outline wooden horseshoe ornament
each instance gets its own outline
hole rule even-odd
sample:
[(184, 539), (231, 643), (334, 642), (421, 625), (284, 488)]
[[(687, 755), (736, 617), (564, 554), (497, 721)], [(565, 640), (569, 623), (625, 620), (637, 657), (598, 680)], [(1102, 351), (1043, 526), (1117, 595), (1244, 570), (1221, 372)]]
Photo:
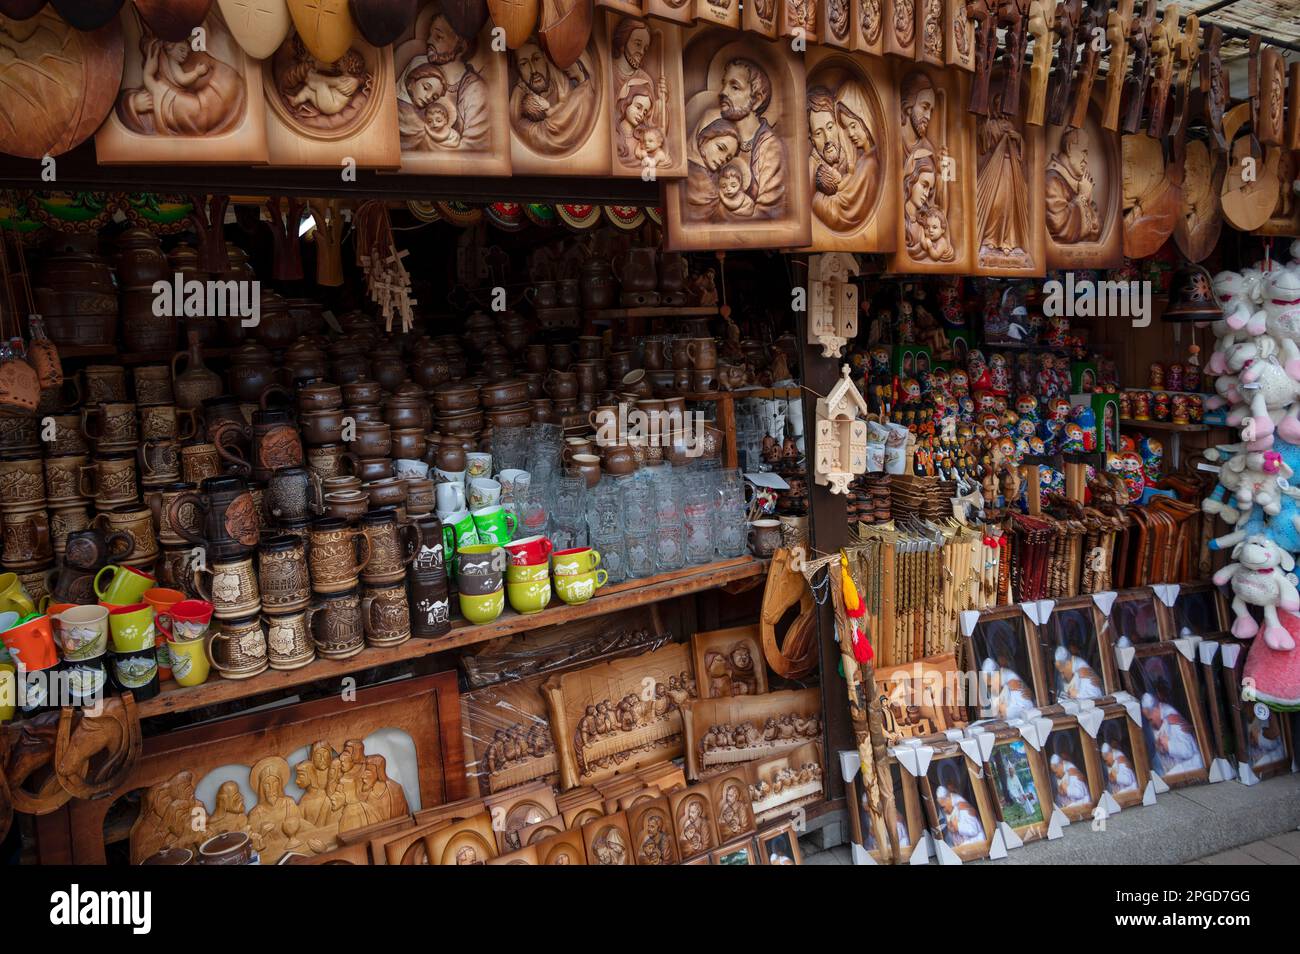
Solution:
[(106, 700), (98, 717), (73, 707), (64, 707), (60, 712), (53, 763), (55, 774), (64, 790), (76, 798), (91, 799), (105, 795), (120, 786), (134, 768), (143, 748), (140, 722), (132, 693), (126, 692), (121, 696)]
[[(817, 662), (817, 608), (809, 586), (803, 575), (792, 568), (790, 552), (779, 548), (771, 560), (761, 607), (760, 632), (764, 654), (769, 666), (782, 678), (798, 678), (813, 670)], [(777, 627), (790, 609), (798, 605), (800, 612), (786, 630), (783, 638), (778, 638)]]

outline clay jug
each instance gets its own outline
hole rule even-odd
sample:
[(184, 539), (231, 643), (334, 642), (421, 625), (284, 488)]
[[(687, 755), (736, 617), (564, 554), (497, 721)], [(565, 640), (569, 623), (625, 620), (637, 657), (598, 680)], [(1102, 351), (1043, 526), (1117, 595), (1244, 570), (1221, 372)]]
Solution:
[[(204, 363), (198, 334), (191, 330), (188, 334), (189, 348), (188, 352), (181, 352), (174, 356), (172, 363), (175, 396), (178, 406), (188, 409), (198, 408), (204, 400), (221, 395), (223, 389), (220, 375), (208, 368)], [(182, 358), (186, 358), (184, 371), (180, 372), (177, 367)]]
[(616, 278), (620, 281), (624, 293), (644, 293), (654, 291), (657, 286), (656, 250), (652, 248), (628, 248), (624, 258), (615, 262), (613, 270)]
[(53, 342), (47, 337), (41, 315), (32, 315), (29, 319), (31, 334), (31, 341), (28, 348), (28, 360), (36, 371), (41, 389), (60, 388), (64, 380), (63, 372), (57, 348)]
[(35, 411), (40, 395), (40, 385), (37, 372), (20, 354), (21, 340), (15, 339), (8, 344), (0, 347), (0, 411), (15, 412), (29, 414)]

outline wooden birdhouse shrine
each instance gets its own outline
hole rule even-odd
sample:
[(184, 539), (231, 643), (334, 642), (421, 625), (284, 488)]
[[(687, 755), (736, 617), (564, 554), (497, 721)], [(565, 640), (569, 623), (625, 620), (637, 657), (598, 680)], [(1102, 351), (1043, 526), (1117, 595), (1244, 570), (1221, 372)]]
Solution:
[(858, 288), (852, 281), (859, 273), (858, 262), (852, 254), (840, 252), (809, 256), (810, 285), (809, 344), (821, 344), (823, 357), (838, 358), (847, 341), (856, 337), (858, 329)]
[(826, 397), (818, 400), (815, 442), (815, 482), (820, 485), (828, 485), (831, 493), (846, 494), (851, 480), (857, 475), (866, 472), (868, 427), (862, 416), (869, 413), (868, 405), (850, 378), (850, 368), (847, 364), (842, 367), (842, 377)]

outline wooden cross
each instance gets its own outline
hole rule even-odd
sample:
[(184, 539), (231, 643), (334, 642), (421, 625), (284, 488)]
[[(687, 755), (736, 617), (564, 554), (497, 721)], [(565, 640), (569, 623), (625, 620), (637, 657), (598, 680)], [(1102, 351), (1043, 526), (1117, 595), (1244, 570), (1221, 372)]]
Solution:
[(997, 46), (997, 13), (996, 0), (967, 0), (966, 9), (968, 18), (976, 24), (975, 75), (972, 83), (968, 110), (982, 116), (988, 116), (988, 104), (990, 77)]
[(1029, 97), (1024, 121), (1029, 125), (1041, 126), (1044, 120), (1048, 82), (1052, 61), (1055, 19), (1057, 7), (1055, 0), (1032, 0), (1029, 11), (1028, 32), (1033, 38), (1033, 59), (1030, 71)]
[(1094, 39), (1094, 31), (1103, 30), (1106, 20), (1107, 0), (1090, 0), (1080, 19), (1081, 40), (1083, 47), (1083, 56), (1075, 73), (1072, 109), (1068, 124), (1072, 129), (1083, 125), (1091, 101), (1092, 91), (1099, 69), (1101, 51)]
[[(1083, 10), (1082, 0), (1061, 0), (1056, 4), (1053, 31), (1059, 39), (1055, 66), (1051, 68), (1046, 119), (1049, 125), (1060, 125), (1065, 120), (1070, 101), (1069, 97), (1075, 65), (1077, 59)], [(1044, 65), (1050, 65), (1050, 57), (1044, 57)], [(1037, 48), (1034, 55), (1037, 61), (1038, 55)]]
[(1219, 152), (1226, 152), (1228, 145), (1223, 129), (1223, 119), (1228, 97), (1228, 78), (1222, 62), (1220, 50), (1223, 34), (1217, 26), (1211, 26), (1208, 31), (1206, 44), (1200, 58), (1200, 81), (1206, 126), (1212, 135), (1215, 147)]
[(1118, 128), (1121, 96), (1126, 77), (1129, 58), (1129, 37), (1133, 16), (1134, 0), (1119, 0), (1118, 8), (1110, 11), (1106, 17), (1106, 39), (1109, 46), (1108, 69), (1102, 118), (1102, 128), (1113, 131)]
[(1165, 10), (1160, 22), (1156, 25), (1151, 36), (1150, 56), (1154, 64), (1154, 74), (1149, 91), (1148, 121), (1147, 134), (1154, 138), (1161, 138), (1165, 133), (1171, 86), (1174, 74), (1175, 50), (1178, 40), (1178, 20), (1180, 13), (1179, 4), (1170, 4)]
[(1020, 80), (1026, 54), (1028, 39), (1027, 31), (1029, 8), (1029, 0), (999, 0), (997, 25), (1005, 30), (1005, 37), (1002, 56), (1003, 72), (1002, 113), (1008, 116), (1019, 117)]
[(1176, 64), (1174, 75), (1173, 115), (1169, 130), (1170, 136), (1177, 138), (1186, 128), (1192, 91), (1192, 72), (1200, 57), (1201, 46), (1199, 20), (1195, 13), (1188, 13), (1181, 35), (1177, 33), (1175, 20), (1170, 19)]
[(1131, 70), (1124, 82), (1122, 129), (1126, 134), (1134, 134), (1140, 129), (1150, 76), (1152, 57), (1151, 45), (1156, 28), (1156, 0), (1143, 0), (1142, 14), (1134, 18), (1130, 26), (1129, 39), (1131, 54)]

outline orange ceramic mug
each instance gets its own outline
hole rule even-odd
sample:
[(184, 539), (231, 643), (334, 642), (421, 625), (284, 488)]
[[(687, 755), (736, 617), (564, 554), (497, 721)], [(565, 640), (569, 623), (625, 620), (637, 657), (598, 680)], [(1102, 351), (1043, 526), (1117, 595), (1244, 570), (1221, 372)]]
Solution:
[(6, 647), (17, 664), (27, 671), (32, 672), (48, 669), (58, 664), (58, 656), (53, 637), (52, 627), (48, 616), (36, 616), (0, 634)]
[(187, 599), (186, 594), (178, 590), (160, 587), (153, 587), (144, 592), (142, 599), (152, 607), (155, 615), (157, 660), (160, 680), (171, 679), (170, 662), (167, 645), (169, 636), (158, 619), (160, 615), (168, 613), (178, 603)]

